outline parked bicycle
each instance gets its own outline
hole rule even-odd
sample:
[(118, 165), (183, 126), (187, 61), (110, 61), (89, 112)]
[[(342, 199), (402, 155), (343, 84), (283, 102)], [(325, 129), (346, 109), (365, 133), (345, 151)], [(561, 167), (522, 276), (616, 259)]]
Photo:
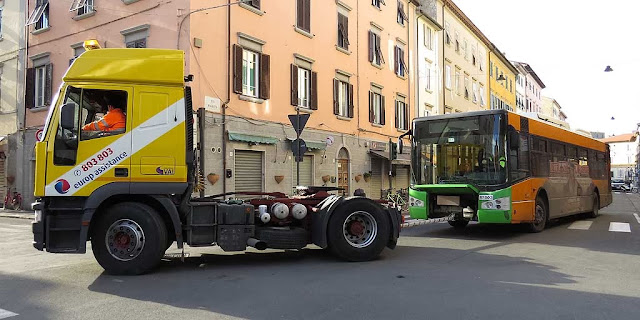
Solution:
[(396, 191), (395, 189), (387, 189), (382, 191), (383, 195), (383, 199), (389, 202), (393, 206), (400, 209), (402, 211), (408, 210), (408, 189), (401, 189)]
[(22, 198), (21, 194), (16, 191), (11, 192), (13, 191), (10, 187), (7, 191), (4, 201), (4, 208), (6, 209), (13, 210), (17, 210), (21, 208), (22, 206)]

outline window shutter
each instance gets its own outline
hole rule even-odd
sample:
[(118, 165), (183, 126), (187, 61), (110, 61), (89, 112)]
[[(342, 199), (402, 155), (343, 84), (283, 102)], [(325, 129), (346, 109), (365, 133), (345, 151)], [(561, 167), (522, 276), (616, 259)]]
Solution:
[(304, 6), (306, 1), (304, 0), (297, 0), (296, 15), (297, 13), (296, 26), (301, 29), (304, 29), (304, 15), (305, 11)]
[(45, 68), (46, 72), (45, 80), (44, 103), (45, 106), (49, 106), (51, 104), (52, 92), (52, 80), (53, 76), (52, 71), (52, 63), (48, 63)]
[(241, 94), (242, 92), (242, 59), (243, 49), (237, 45), (233, 45), (233, 64), (234, 62), (233, 89), (234, 93)]
[(28, 68), (26, 71), (26, 77), (25, 104), (26, 108), (30, 109), (34, 107), (35, 105), (35, 68)]
[(379, 35), (374, 35), (376, 40), (376, 49), (380, 57), (380, 60), (381, 64), (384, 64), (385, 62), (383, 54), (381, 48), (381, 39)]
[(403, 129), (407, 130), (409, 127), (409, 105), (407, 104), (405, 104), (404, 109), (404, 115), (405, 113), (404, 122), (404, 127)]
[(399, 72), (399, 63), (398, 52), (399, 48), (396, 46), (394, 49), (394, 71), (397, 75)]
[(251, 0), (251, 5), (256, 8), (259, 9), (260, 9), (260, 0)]
[(270, 98), (270, 56), (265, 54), (260, 54), (260, 73), (259, 77), (260, 81), (260, 90), (259, 94), (260, 98), (265, 100)]
[(304, 6), (304, 15), (303, 13), (304, 20), (303, 25), (303, 29), (309, 32), (310, 32), (310, 4), (311, 0), (303, 0)]
[(373, 123), (375, 122), (374, 103), (374, 93), (370, 91), (369, 94), (369, 120), (372, 124)]
[(333, 106), (334, 106), (333, 110), (335, 115), (339, 115), (339, 101), (338, 103), (339, 97), (339, 82), (337, 79), (333, 79)]
[(374, 60), (374, 53), (375, 47), (374, 49), (375, 43), (375, 34), (371, 31), (369, 31), (369, 50), (368, 54), (369, 62), (373, 62)]
[(343, 28), (344, 44), (344, 48), (348, 50), (349, 44), (349, 39), (348, 41), (349, 35), (349, 28), (348, 17), (344, 15), (340, 15), (342, 16), (343, 23), (342, 24)]
[(311, 75), (311, 102), (310, 107), (313, 111), (318, 109), (318, 105), (317, 84), (317, 72), (312, 72)]
[(386, 119), (385, 106), (385, 98), (382, 94), (381, 97), (381, 125), (385, 125), (386, 122), (385, 117)]
[(354, 85), (350, 84), (348, 86), (348, 93), (349, 97), (348, 106), (348, 116), (349, 118), (353, 118), (354, 116), (354, 103), (353, 90), (353, 86)]
[(395, 104), (395, 127), (398, 128), (399, 128), (399, 123), (398, 106), (398, 102), (396, 99)]
[(291, 99), (290, 101), (292, 106), (298, 106), (299, 103), (298, 98), (298, 68), (295, 64), (291, 64)]

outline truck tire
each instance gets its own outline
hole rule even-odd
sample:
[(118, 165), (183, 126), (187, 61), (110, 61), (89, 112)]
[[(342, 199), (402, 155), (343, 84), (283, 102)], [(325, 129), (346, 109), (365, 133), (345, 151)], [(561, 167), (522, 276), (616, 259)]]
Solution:
[(329, 221), (327, 232), (328, 240), (328, 246), (333, 254), (342, 259), (355, 262), (372, 260), (378, 257), (389, 241), (390, 233), (390, 221), (385, 212), (379, 207), (369, 202), (355, 199), (347, 202), (338, 207), (331, 217)]
[(283, 228), (268, 227), (264, 228), (260, 228), (256, 229), (256, 238), (267, 243), (267, 248), (278, 249), (302, 249), (309, 243), (309, 235), (308, 231), (302, 228), (297, 228), (293, 227), (291, 228), (285, 227)]
[(545, 202), (541, 197), (536, 198), (535, 207), (534, 221), (528, 224), (528, 231), (532, 233), (538, 233), (544, 230), (546, 226), (546, 223), (548, 219), (548, 210), (547, 206)]
[(167, 239), (167, 231), (163, 220), (154, 209), (144, 204), (132, 202), (127, 202), (114, 205), (107, 209), (102, 215), (98, 216), (92, 231), (91, 243), (94, 255), (99, 264), (104, 268), (107, 273), (119, 275), (137, 275), (147, 272), (155, 267), (160, 261), (166, 249)]

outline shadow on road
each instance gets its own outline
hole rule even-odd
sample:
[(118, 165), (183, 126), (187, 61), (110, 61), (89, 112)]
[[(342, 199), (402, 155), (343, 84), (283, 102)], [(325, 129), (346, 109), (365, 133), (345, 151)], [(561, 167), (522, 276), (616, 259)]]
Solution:
[(55, 290), (57, 286), (56, 284), (43, 280), (26, 278), (14, 275), (8, 275), (0, 272), (0, 309), (4, 309), (19, 315), (15, 317), (10, 317), (7, 319), (51, 319), (55, 313), (47, 306), (43, 305), (42, 301), (42, 297), (48, 293)]
[[(299, 252), (251, 253), (232, 255), (206, 255), (190, 258), (183, 263), (178, 260), (164, 261), (158, 270), (151, 274), (134, 277), (101, 275), (87, 288), (92, 291), (126, 298), (163, 304), (180, 308), (205, 310), (230, 316), (254, 319), (332, 319), (350, 317), (357, 319), (423, 318), (452, 319), (485, 318), (492, 315), (498, 318), (538, 319), (565, 314), (570, 315), (573, 309), (589, 308), (589, 301), (607, 302), (598, 309), (609, 317), (629, 315), (618, 304), (640, 311), (640, 299), (538, 287), (568, 285), (576, 282), (571, 277), (548, 266), (532, 262), (524, 258), (485, 254), (475, 251), (400, 246), (393, 251), (386, 250), (380, 260), (363, 263), (348, 263), (336, 260), (321, 250), (307, 249)], [(530, 299), (541, 299), (550, 303), (541, 308), (532, 303)]]

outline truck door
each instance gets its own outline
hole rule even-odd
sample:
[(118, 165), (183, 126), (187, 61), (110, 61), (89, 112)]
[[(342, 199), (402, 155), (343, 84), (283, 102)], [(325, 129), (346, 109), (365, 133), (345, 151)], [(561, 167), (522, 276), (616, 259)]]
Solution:
[(99, 187), (113, 183), (127, 183), (127, 191), (130, 180), (131, 132), (131, 121), (127, 115), (133, 100), (133, 91), (131, 87), (70, 85), (66, 89), (60, 107), (56, 111), (53, 143), (48, 144), (45, 196), (88, 196)]

